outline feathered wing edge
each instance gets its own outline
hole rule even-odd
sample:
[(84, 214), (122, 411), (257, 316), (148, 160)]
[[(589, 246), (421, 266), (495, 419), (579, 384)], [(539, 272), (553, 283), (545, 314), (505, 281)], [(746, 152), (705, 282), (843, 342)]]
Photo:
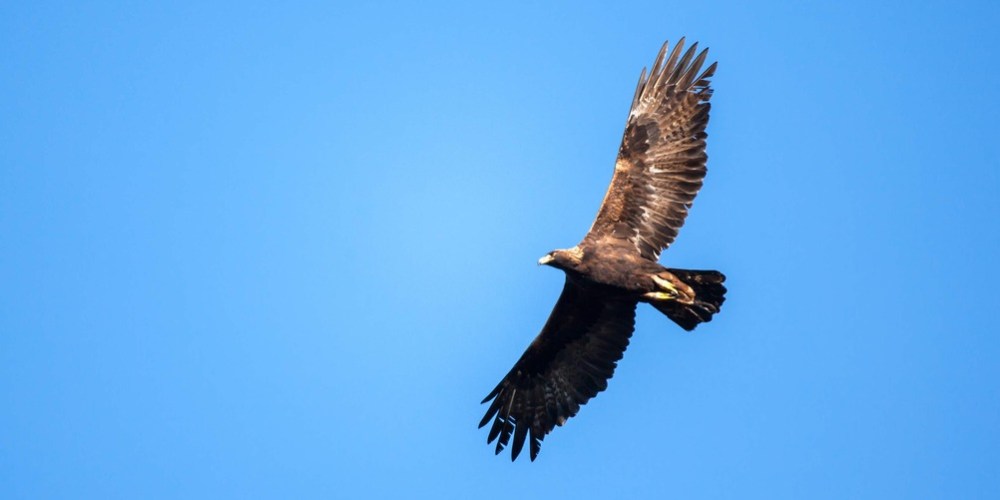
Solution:
[(567, 280), (564, 290), (543, 329), (510, 371), (482, 402), (491, 404), (479, 424), (480, 429), (493, 420), (487, 439), (488, 444), (496, 440), (495, 454), (499, 453), (511, 443), (511, 459), (515, 460), (522, 450), (525, 441), (529, 441), (530, 459), (534, 461), (540, 450), (542, 440), (557, 425), (561, 425), (578, 412), (580, 407), (605, 388), (626, 348), (633, 330), (636, 302), (597, 291), (584, 289)]
[[(685, 44), (686, 38), (682, 37), (677, 41), (668, 57), (669, 41), (665, 42), (658, 53), (649, 72), (643, 67), (630, 108), (630, 115), (637, 109), (641, 99), (650, 96), (656, 91), (671, 85), (682, 91), (688, 91), (698, 93), (706, 92), (705, 101), (709, 98), (711, 93), (710, 80), (717, 67), (717, 62), (713, 62), (701, 74), (697, 74), (707, 57), (708, 49), (704, 49), (695, 56), (698, 46), (698, 41), (691, 45), (681, 57), (681, 52)], [(652, 79), (653, 85), (648, 85)]]
[(674, 240), (701, 185), (706, 171), (705, 139), (712, 91), (710, 82), (718, 63), (700, 71), (707, 57), (707, 49), (697, 53), (697, 42), (682, 53), (684, 42), (683, 37), (668, 54), (669, 42), (663, 45), (648, 73), (643, 69), (633, 97), (613, 177), (594, 222), (586, 238), (599, 239), (611, 235), (630, 240), (642, 255), (653, 260)]

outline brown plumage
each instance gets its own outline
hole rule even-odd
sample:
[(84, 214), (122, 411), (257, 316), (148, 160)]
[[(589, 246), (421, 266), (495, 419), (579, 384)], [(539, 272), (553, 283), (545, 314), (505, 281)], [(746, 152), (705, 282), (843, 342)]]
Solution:
[(724, 275), (716, 271), (694, 271), (664, 268), (657, 261), (661, 252), (674, 241), (706, 174), (705, 131), (709, 118), (710, 80), (716, 68), (715, 62), (702, 71), (708, 50), (696, 54), (697, 42), (683, 52), (683, 39), (669, 52), (665, 43), (648, 74), (644, 68), (635, 92), (611, 183), (592, 227), (577, 247), (549, 252), (539, 262), (565, 271), (566, 284), (545, 326), (504, 378), (482, 402), (491, 403), (479, 427), (492, 423), (487, 442), (496, 441), (497, 455), (510, 443), (512, 460), (517, 458), (527, 439), (532, 461), (537, 457), (543, 437), (577, 413), (580, 407), (605, 388), (625, 350), (634, 328), (635, 309), (638, 302), (648, 302), (686, 330), (692, 330), (700, 323), (710, 321), (725, 299)]

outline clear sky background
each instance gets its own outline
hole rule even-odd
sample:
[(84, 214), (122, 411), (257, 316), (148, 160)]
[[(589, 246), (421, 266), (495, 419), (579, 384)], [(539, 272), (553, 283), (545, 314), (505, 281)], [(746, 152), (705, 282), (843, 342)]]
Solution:
[[(1000, 230), (1000, 10), (994, 2), (839, 2), (762, 4), (734, 1), (483, 6), (341, 2), (301, 5), (6, 2), (0, 9), (0, 491), (4, 498), (534, 498), (997, 498), (1000, 494), (1000, 343), (998, 294)], [(534, 264), (548, 250), (574, 245), (588, 229), (606, 187), (637, 77), (665, 39), (699, 40), (719, 62), (709, 134), (709, 175), (685, 227), (663, 260), (672, 267), (716, 268), (728, 274), (729, 300), (715, 321), (687, 334), (647, 306), (640, 309), (636, 335), (607, 390), (546, 439), (537, 462), (495, 457), (477, 423), (486, 407), (478, 405), (539, 331), (562, 287), (562, 273)]]

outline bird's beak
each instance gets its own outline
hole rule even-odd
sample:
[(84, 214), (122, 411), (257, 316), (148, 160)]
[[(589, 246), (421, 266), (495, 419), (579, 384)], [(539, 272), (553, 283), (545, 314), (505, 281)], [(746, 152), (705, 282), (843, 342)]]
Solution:
[(555, 260), (553, 256), (549, 255), (544, 256), (538, 260), (538, 264), (541, 265), (545, 265), (549, 264)]

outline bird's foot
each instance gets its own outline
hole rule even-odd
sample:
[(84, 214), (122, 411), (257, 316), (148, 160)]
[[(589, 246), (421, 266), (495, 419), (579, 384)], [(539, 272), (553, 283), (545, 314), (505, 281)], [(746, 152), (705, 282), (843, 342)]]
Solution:
[(658, 301), (674, 300), (686, 304), (692, 304), (694, 301), (694, 291), (689, 286), (672, 276), (673, 280), (667, 279), (657, 275), (652, 275), (651, 277), (655, 284), (659, 287), (658, 291), (645, 293), (643, 297), (649, 300)]
[(662, 301), (673, 300), (677, 298), (676, 294), (665, 292), (650, 292), (643, 294), (644, 298), (651, 301)]

